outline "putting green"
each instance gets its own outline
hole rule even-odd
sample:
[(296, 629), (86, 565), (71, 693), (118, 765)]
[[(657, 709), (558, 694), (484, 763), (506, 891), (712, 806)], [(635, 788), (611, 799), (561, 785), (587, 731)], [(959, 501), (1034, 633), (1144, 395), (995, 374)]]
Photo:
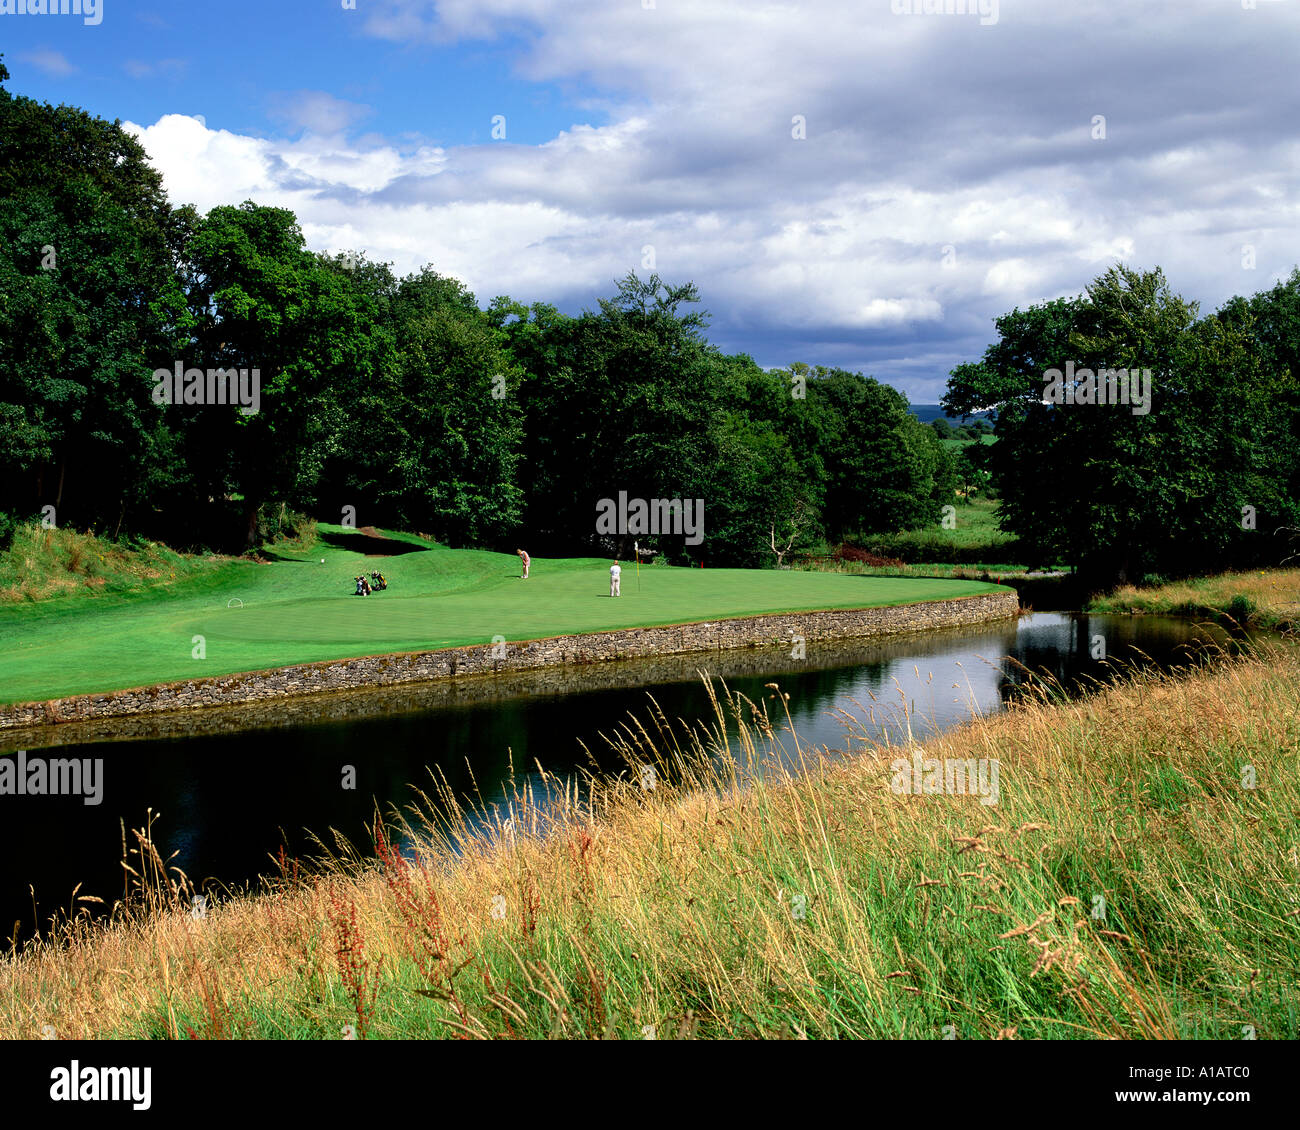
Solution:
[[(521, 581), (518, 557), (478, 550), (450, 550), (397, 534), (387, 535), (415, 551), (380, 558), (346, 548), (351, 540), (367, 549), (382, 548), (361, 535), (322, 525), (322, 533), (336, 543), (316, 550), (311, 558), (270, 563), (232, 562), (203, 580), (121, 596), (79, 596), (0, 608), (0, 703), (106, 691), (345, 657), (490, 643), (495, 635), (514, 641), (605, 630), (783, 612), (893, 605), (997, 591), (1000, 586), (968, 581), (856, 576), (788, 571), (646, 567), (624, 566), (621, 598), (609, 598), (607, 559), (533, 560), (530, 579)], [(375, 568), (385, 573), (391, 588), (367, 597), (355, 597), (352, 577)], [(200, 636), (204, 658), (194, 658)]]

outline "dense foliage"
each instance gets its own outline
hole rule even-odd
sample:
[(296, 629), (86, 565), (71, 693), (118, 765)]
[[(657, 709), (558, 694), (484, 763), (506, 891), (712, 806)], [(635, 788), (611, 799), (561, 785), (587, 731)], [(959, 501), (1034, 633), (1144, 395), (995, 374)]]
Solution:
[[(1172, 293), (1160, 269), (1142, 273), (1117, 265), (1094, 282), (1084, 295), (1014, 311), (997, 320), (998, 339), (980, 360), (954, 369), (944, 407), (956, 413), (997, 405), (996, 442), (979, 453), (1001, 501), (1001, 520), (1041, 560), (1060, 556), (1101, 580), (1139, 580), (1150, 574), (1179, 575), (1280, 560), (1285, 556), (1288, 531), (1300, 525), (1300, 401), (1296, 349), (1300, 339), (1300, 272), (1249, 300), (1234, 297), (1217, 314), (1201, 317), (1196, 306)], [(1048, 371), (1059, 370), (1076, 391), (1093, 375), (1113, 368), (1150, 376), (1146, 404), (1089, 403), (1090, 396), (1047, 403)]]
[[(1001, 525), (1042, 562), (1061, 559), (1114, 578), (1281, 558), (1278, 527), (1300, 527), (1295, 501), (1300, 483), (1300, 273), (1263, 294), (1234, 299), (1209, 318), (1172, 293), (1161, 274), (1112, 269), (1083, 295), (1005, 314), (983, 359), (954, 370), (944, 407), (961, 416), (997, 407), (996, 444), (974, 444), (990, 426), (921, 425), (900, 393), (861, 374), (797, 363), (774, 371), (710, 345), (696, 287), (629, 275), (595, 308), (572, 317), (545, 303), (496, 297), (485, 309), (461, 283), (428, 267), (400, 280), (381, 262), (310, 252), (293, 213), (249, 202), (208, 212), (170, 205), (141, 147), (117, 124), (0, 91), (0, 543), (22, 518), (111, 534), (146, 534), (182, 548), (238, 549), (259, 543), (275, 515), (304, 510), (328, 521), (408, 528), (453, 544), (538, 551), (628, 553), (634, 539), (677, 561), (761, 566), (823, 539), (830, 545), (937, 527), (975, 491), (1001, 499)], [(1044, 404), (1044, 372), (1069, 360), (1081, 367), (1151, 369), (1152, 410)], [(601, 504), (621, 500), (703, 500), (702, 523), (657, 533), (597, 525)], [(235, 401), (235, 373), (254, 399)], [(213, 403), (213, 374), (231, 390)]]
[[(403, 279), (361, 257), (311, 253), (292, 212), (250, 203), (198, 213), (170, 206), (139, 145), (116, 124), (0, 91), (0, 482), (0, 523), (44, 513), (61, 526), (153, 535), (182, 546), (243, 547), (263, 537), (269, 516), (288, 508), (425, 532), (454, 544), (628, 553), (634, 539), (680, 560), (756, 565), (773, 561), (772, 545), (935, 524), (952, 494), (952, 463), (931, 431), (916, 424), (901, 394), (858, 374), (796, 366), (789, 372), (764, 370), (747, 356), (725, 356), (706, 341), (697, 288), (629, 275), (596, 309), (573, 316), (499, 296), (485, 310), (461, 284), (428, 268)], [(703, 499), (702, 538), (683, 525), (659, 536), (597, 530), (597, 506), (621, 496), (634, 500)], [(235, 384), (213, 404), (212, 373), (258, 377), (256, 400), (236, 400)], [(155, 371), (182, 374), (161, 393)]]

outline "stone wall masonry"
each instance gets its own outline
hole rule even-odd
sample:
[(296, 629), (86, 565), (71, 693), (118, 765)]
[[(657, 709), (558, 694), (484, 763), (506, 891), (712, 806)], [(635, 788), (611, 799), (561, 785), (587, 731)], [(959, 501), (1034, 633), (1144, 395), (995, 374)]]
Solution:
[(368, 687), (383, 687), (567, 665), (597, 664), (621, 659), (769, 647), (791, 648), (796, 636), (812, 643), (980, 623), (1018, 615), (1017, 593), (1007, 590), (954, 599), (874, 608), (788, 613), (566, 636), (496, 645), (491, 644), (329, 661), (173, 683), (94, 695), (80, 695), (42, 702), (0, 706), (0, 730), (286, 699)]
[(813, 671), (907, 659), (926, 668), (925, 656), (945, 654), (978, 638), (980, 655), (1007, 655), (1014, 650), (1018, 621), (1013, 617), (990, 622), (813, 642), (797, 659), (792, 648), (759, 647), (630, 658), (608, 663), (572, 664), (391, 685), (368, 685), (325, 693), (147, 714), (83, 719), (0, 730), (0, 753), (102, 742), (140, 740), (183, 740), (198, 736), (345, 723), (450, 707), (471, 707), (526, 698), (563, 696), (607, 690), (624, 690), (684, 682), (696, 683), (705, 677), (727, 681), (762, 676), (764, 682), (784, 682), (788, 676)]

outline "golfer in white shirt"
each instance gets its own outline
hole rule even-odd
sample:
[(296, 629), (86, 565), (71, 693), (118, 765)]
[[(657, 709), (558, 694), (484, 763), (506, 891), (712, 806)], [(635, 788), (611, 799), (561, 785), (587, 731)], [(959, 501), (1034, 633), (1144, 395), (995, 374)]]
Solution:
[(616, 560), (610, 568), (610, 597), (621, 596), (620, 587), (621, 567)]

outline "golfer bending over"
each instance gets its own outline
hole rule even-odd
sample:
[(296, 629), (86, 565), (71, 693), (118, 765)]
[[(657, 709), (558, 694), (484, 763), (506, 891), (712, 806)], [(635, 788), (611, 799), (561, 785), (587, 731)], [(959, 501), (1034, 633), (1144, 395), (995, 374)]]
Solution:
[(621, 596), (620, 587), (621, 567), (617, 560), (612, 565), (610, 569), (610, 596), (614, 597)]
[(530, 556), (523, 550), (518, 548), (517, 553), (521, 559), (522, 565), (522, 575), (521, 579), (528, 579), (530, 563)]

